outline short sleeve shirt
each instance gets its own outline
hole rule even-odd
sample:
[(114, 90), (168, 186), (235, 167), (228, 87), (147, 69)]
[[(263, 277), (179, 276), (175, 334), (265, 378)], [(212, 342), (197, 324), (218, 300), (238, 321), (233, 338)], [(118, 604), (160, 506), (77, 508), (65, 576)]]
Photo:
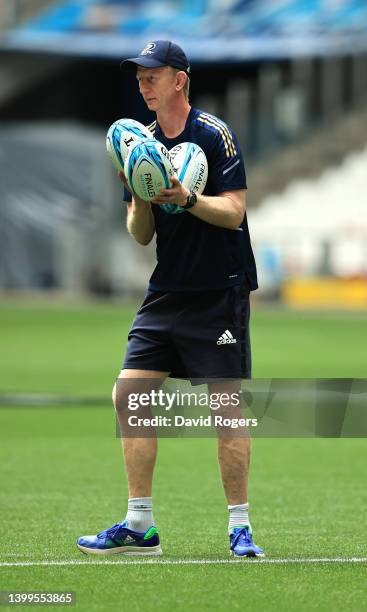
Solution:
[[(168, 214), (158, 205), (152, 205), (155, 222), (157, 262), (149, 283), (149, 289), (157, 291), (196, 291), (220, 289), (245, 282), (251, 291), (257, 288), (256, 266), (250, 240), (246, 214), (240, 226), (236, 229), (227, 229), (215, 226), (199, 219), (187, 211), (177, 214)], [(183, 133), (172, 139), (167, 138), (156, 121), (148, 126), (155, 138), (169, 149), (184, 142), (194, 142), (202, 148), (206, 155), (208, 163), (208, 178), (203, 195), (215, 196), (226, 191), (246, 189), (246, 178), (243, 158), (236, 137), (228, 126), (221, 120), (210, 114), (191, 107)]]

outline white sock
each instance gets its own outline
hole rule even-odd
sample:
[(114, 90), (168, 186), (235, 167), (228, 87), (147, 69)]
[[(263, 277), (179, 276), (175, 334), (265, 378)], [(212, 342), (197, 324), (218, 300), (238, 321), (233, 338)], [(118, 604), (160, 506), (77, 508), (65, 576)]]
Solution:
[(233, 529), (237, 527), (249, 526), (251, 530), (248, 513), (249, 506), (248, 502), (243, 504), (233, 505), (228, 505), (229, 516), (228, 533), (232, 533)]
[(132, 498), (128, 500), (128, 511), (125, 519), (128, 528), (134, 531), (143, 532), (147, 531), (150, 526), (154, 525), (154, 521), (152, 511), (152, 497), (145, 497), (141, 498)]

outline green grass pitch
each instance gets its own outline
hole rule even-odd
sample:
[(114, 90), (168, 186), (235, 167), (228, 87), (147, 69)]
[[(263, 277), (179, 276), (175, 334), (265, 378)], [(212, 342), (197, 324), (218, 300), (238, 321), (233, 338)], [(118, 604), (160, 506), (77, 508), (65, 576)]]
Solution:
[[(111, 388), (123, 357), (124, 345), (135, 308), (116, 304), (63, 305), (4, 301), (0, 306), (0, 394), (32, 393), (100, 397), (102, 404), (22, 407), (0, 405), (1, 524), (0, 537), (0, 590), (33, 591), (75, 591), (78, 610), (191, 610), (244, 610), (249, 607), (264, 610), (359, 610), (365, 607), (366, 563), (289, 562), (293, 559), (367, 558), (363, 524), (367, 499), (365, 483), (366, 441), (362, 439), (254, 439), (250, 489), (251, 518), (257, 543), (265, 548), (270, 563), (251, 561), (228, 563), (227, 512), (217, 469), (215, 439), (161, 439), (155, 479), (155, 517), (161, 534), (164, 563), (143, 563), (119, 558), (112, 564), (80, 554), (74, 545), (77, 535), (96, 532), (123, 518), (126, 505), (126, 482), (122, 466), (120, 443), (114, 436), (114, 412), (108, 407)], [(252, 339), (255, 377), (366, 377), (367, 362), (365, 344), (366, 314), (324, 313), (297, 313), (253, 309)], [(44, 565), (4, 565), (40, 562)], [(66, 565), (51, 565), (54, 560)]]

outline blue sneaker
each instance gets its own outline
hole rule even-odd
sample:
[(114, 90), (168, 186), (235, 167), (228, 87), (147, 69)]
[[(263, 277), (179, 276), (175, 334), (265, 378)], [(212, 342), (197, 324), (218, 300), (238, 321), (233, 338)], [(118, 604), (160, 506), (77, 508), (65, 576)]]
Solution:
[(252, 537), (252, 531), (250, 527), (246, 526), (244, 527), (235, 527), (230, 535), (230, 550), (232, 555), (238, 557), (264, 557), (265, 555), (262, 549), (254, 544)]
[(118, 523), (112, 527), (96, 535), (84, 536), (77, 539), (77, 546), (83, 553), (99, 555), (109, 555), (122, 553), (128, 555), (143, 555), (148, 556), (161, 555), (162, 551), (160, 545), (158, 532), (155, 526), (151, 526), (146, 532), (136, 532), (128, 528), (126, 522), (120, 524)]

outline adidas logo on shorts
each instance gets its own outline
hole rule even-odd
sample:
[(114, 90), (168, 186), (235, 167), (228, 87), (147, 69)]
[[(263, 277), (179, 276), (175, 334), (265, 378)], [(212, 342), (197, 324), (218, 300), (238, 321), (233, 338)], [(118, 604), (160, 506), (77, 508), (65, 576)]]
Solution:
[(229, 344), (233, 344), (238, 342), (237, 341), (233, 336), (229, 330), (226, 330), (219, 338), (217, 341), (217, 345)]

